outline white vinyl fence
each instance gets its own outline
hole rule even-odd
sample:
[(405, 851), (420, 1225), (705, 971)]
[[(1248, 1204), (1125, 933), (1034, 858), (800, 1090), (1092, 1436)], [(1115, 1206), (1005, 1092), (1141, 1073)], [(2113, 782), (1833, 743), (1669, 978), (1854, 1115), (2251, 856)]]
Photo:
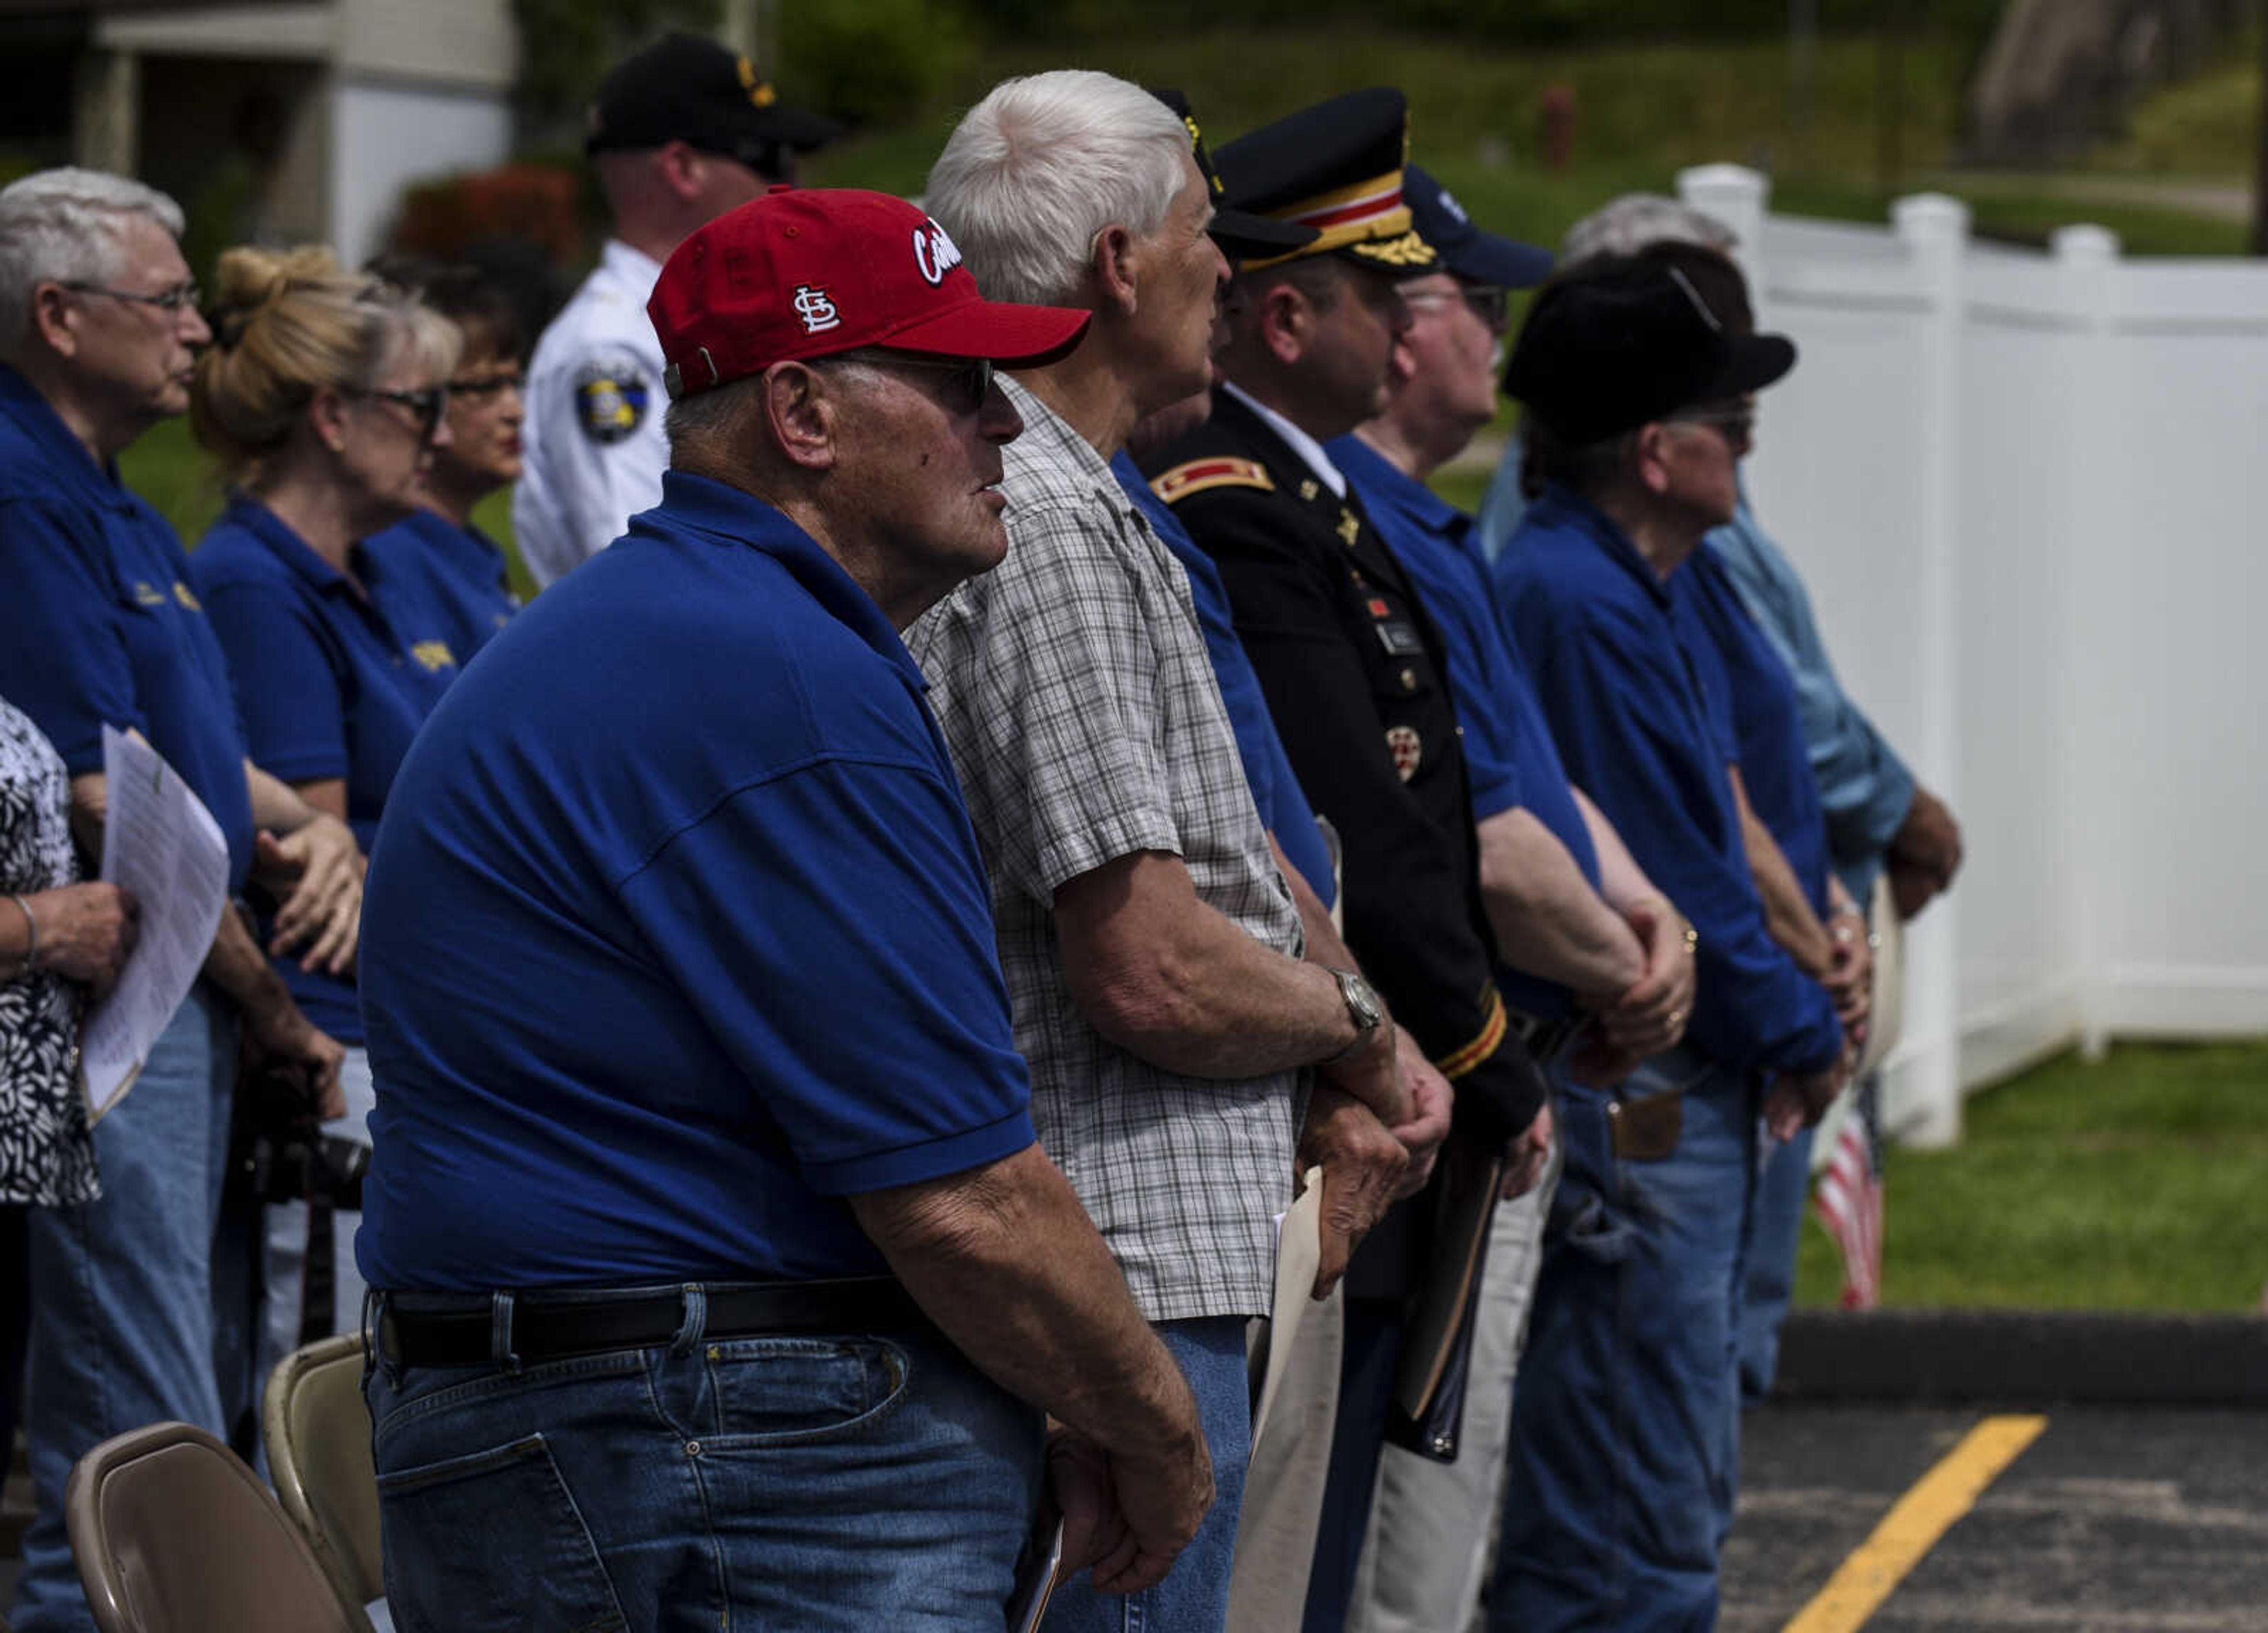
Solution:
[(1911, 928), (1905, 1039), (1891, 1063), (1889, 1120), (1920, 1142), (1957, 1137), (1962, 1093), (2073, 1041), (2096, 1049), (2110, 1037), (2268, 1034), (2268, 769), (2258, 719), (2268, 689), (2268, 263), (2120, 259), (2116, 236), (2094, 226), (2065, 228), (2044, 254), (1970, 241), (1965, 205), (1930, 194), (1898, 200), (1887, 229), (1770, 217), (1764, 178), (1729, 166), (1681, 175), (1682, 197), (1733, 227), (1764, 326), (1791, 335), (1801, 350), (1795, 373), (1764, 395), (1749, 479), (1760, 518), (1805, 574), (1845, 686), (1963, 822), (1968, 859), (1956, 887)]

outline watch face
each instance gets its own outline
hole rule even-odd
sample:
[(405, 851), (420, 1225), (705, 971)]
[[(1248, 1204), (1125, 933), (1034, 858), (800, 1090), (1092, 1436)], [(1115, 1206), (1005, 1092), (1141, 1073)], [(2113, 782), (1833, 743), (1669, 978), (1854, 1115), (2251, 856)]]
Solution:
[(1382, 1011), (1373, 989), (1363, 977), (1351, 972), (1344, 972), (1341, 978), (1342, 989), (1350, 1010), (1360, 1027), (1366, 1031), (1375, 1028), (1381, 1021)]

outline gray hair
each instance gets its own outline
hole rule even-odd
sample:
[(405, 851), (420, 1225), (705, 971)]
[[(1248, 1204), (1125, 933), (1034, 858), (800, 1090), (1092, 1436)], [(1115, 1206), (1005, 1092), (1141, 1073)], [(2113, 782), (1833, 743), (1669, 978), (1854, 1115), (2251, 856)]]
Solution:
[(1563, 241), (1558, 262), (1561, 268), (1600, 254), (1634, 254), (1661, 241), (1691, 243), (1721, 253), (1729, 253), (1737, 242), (1735, 234), (1718, 219), (1666, 195), (1634, 192), (1619, 196), (1571, 226)]
[(178, 240), (186, 224), (181, 209), (171, 197), (138, 181), (107, 173), (75, 167), (62, 167), (34, 173), (0, 189), (0, 357), (14, 361), (28, 337), (33, 290), (41, 282), (107, 282), (117, 276), (122, 227), (127, 217), (146, 217)]
[(993, 300), (1060, 304), (1075, 294), (1097, 232), (1116, 223), (1138, 236), (1157, 232), (1182, 184), (1191, 137), (1180, 115), (1145, 90), (1110, 74), (1066, 69), (1003, 81), (968, 113), (954, 132), (929, 175), (925, 199), (932, 216), (954, 239), (985, 295)]

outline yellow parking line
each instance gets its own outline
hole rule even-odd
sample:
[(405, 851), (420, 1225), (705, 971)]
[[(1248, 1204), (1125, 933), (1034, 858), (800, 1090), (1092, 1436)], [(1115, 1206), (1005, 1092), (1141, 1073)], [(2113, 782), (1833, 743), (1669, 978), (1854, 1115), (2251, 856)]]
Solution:
[(1970, 1510), (1983, 1492), (2046, 1429), (2048, 1419), (2036, 1416), (2005, 1416), (1985, 1418), (1896, 1504), (1860, 1548), (1847, 1557), (1827, 1585), (1785, 1628), (1782, 1633), (1852, 1633), (1862, 1626), (1951, 1526)]

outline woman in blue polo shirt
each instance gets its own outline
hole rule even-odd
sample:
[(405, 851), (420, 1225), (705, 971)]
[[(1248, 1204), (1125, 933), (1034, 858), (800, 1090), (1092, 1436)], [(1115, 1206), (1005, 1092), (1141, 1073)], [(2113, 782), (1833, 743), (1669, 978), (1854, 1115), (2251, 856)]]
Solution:
[(416, 292), (423, 304), (456, 325), (463, 349), (448, 381), (447, 437), (438, 443), (423, 483), (423, 504), (405, 519), (365, 542), (365, 548), (397, 581), (406, 579), (447, 612), (453, 646), (460, 664), (467, 662), (518, 610), (503, 549), (471, 520), (479, 503), (520, 478), (527, 335), (517, 308), (503, 289), (477, 269), (394, 258), (374, 263), (374, 269)]
[[(397, 767), (423, 721), (458, 670), (446, 610), (406, 574), (392, 573), (358, 542), (409, 514), (436, 445), (448, 442), (446, 383), (459, 350), (454, 327), (393, 285), (342, 272), (327, 248), (278, 253), (240, 247), (220, 258), (212, 345), (199, 357), (190, 392), (191, 424), (200, 443), (218, 458), (232, 489), (232, 504), (192, 555), (191, 580), (226, 653), (252, 754), (314, 806), (346, 820), (368, 851)], [(284, 1203), (269, 1210), (256, 1377), (306, 1337), (357, 1322), (361, 1292), (350, 1247), (359, 1190), (327, 1185), (314, 1165), (310, 1194), (341, 1197), (334, 1242), (335, 1305), (304, 1320), (306, 1204)], [(323, 1125), (331, 1137), (364, 1145), (372, 1090), (354, 977), (287, 959), (278, 968), (305, 1011), (346, 1047), (346, 1114)]]

